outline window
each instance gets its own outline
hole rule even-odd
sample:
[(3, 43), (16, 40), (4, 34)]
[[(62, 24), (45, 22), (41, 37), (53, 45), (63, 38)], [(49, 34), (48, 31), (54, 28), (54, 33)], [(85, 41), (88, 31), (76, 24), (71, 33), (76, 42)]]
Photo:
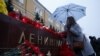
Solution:
[(37, 13), (39, 13), (39, 8), (37, 6), (35, 9), (36, 14)]
[(35, 8), (35, 13), (39, 13), (40, 16), (42, 16), (42, 14), (43, 14), (41, 9), (38, 7)]
[(24, 2), (24, 0), (19, 0), (17, 1), (23, 4)]
[(40, 14), (39, 12), (40, 16), (42, 16), (43, 12), (42, 14), (42, 10), (40, 10)]

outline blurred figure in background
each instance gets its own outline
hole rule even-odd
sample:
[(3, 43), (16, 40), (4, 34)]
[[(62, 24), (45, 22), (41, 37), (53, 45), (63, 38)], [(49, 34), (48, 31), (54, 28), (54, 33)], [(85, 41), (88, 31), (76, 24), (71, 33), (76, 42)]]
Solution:
[(8, 15), (7, 7), (5, 3), (5, 0), (0, 0), (0, 13), (3, 14)]
[(96, 37), (94, 36), (89, 36), (90, 42), (93, 48), (96, 53), (96, 56), (100, 56), (100, 38), (96, 39)]

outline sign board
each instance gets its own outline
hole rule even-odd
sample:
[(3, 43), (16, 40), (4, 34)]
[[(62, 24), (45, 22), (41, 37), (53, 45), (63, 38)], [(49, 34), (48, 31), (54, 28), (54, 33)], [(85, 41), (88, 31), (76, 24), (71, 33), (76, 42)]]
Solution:
[(5, 49), (16, 48), (19, 44), (23, 42), (23, 39), (27, 39), (28, 40), (33, 44), (37, 44), (41, 50), (41, 51), (45, 53), (45, 54), (49, 52), (47, 51), (50, 51), (52, 55), (53, 56), (57, 56), (57, 51), (59, 50), (58, 47), (62, 44), (62, 40), (58, 38), (60, 37), (59, 36), (55, 36), (55, 35), (47, 31), (42, 29), (38, 29), (28, 24), (22, 23), (22, 22), (9, 17), (4, 15), (0, 14), (0, 49), (5, 50)]

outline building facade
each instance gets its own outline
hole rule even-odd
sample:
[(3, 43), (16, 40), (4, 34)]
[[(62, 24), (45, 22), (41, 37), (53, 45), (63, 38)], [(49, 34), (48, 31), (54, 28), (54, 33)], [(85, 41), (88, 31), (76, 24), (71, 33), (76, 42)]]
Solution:
[(21, 12), (22, 14), (28, 17), (32, 20), (35, 20), (35, 16), (37, 12), (38, 13), (41, 21), (42, 19), (43, 21), (45, 26), (50, 27), (51, 26), (58, 31), (62, 31), (63, 29), (63, 25), (62, 25), (54, 20), (53, 17), (51, 17), (52, 14), (37, 0), (12, 0), (12, 2), (14, 6), (14, 10), (22, 11)]

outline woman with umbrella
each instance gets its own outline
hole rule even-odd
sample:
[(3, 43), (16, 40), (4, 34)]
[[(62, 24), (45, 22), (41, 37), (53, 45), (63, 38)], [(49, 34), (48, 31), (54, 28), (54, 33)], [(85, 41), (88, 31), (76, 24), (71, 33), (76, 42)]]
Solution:
[[(64, 28), (66, 32), (69, 32), (67, 33), (67, 38), (66, 38), (66, 41), (68, 45), (72, 48), (75, 46), (74, 44), (75, 44), (75, 41), (83, 42), (81, 44), (78, 44), (78, 45), (81, 45), (81, 47), (80, 48), (74, 48), (73, 50), (75, 51), (76, 54), (76, 56), (95, 56), (95, 53), (92, 47), (86, 38), (85, 35), (82, 33), (81, 27), (76, 22), (75, 20), (74, 17), (71, 16), (67, 17), (67, 20), (65, 25), (65, 28)], [(83, 49), (82, 46), (83, 46)], [(77, 44), (76, 44), (77, 45)]]

